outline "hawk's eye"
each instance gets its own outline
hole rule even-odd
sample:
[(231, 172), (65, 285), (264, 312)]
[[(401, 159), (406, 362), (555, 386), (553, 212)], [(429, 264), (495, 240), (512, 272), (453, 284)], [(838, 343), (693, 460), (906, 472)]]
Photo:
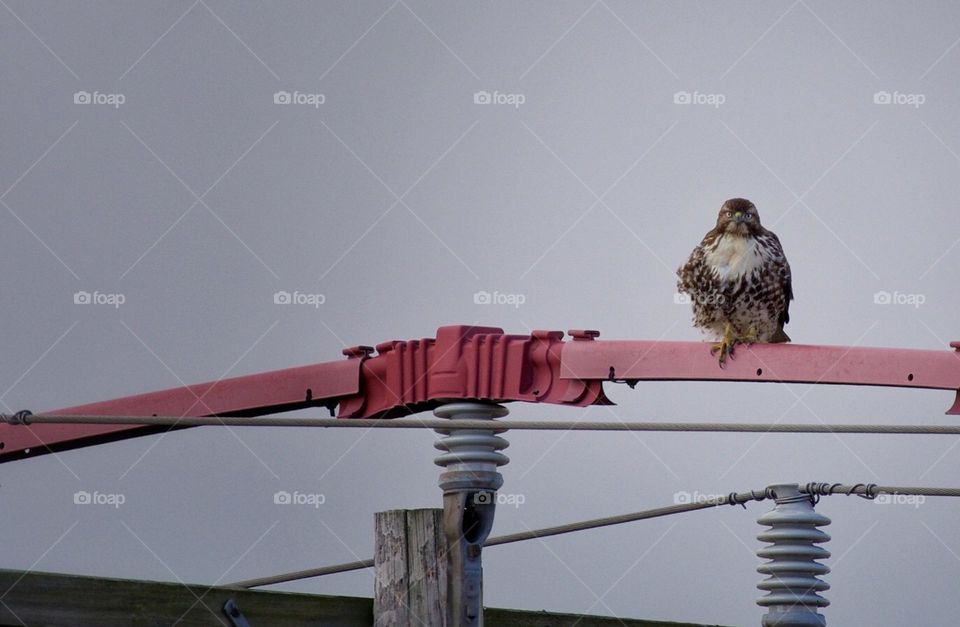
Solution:
[(748, 219), (752, 219), (753, 215), (752, 212), (746, 212), (745, 214)]
[(726, 214), (727, 217), (731, 217), (733, 216), (733, 212), (731, 211), (727, 211)]

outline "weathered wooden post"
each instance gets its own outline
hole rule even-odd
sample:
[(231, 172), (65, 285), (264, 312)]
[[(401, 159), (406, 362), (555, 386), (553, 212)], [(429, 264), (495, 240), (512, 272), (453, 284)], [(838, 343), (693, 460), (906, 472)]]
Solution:
[(445, 609), (447, 605), (446, 542), (443, 530), (443, 509), (419, 509), (415, 510), (394, 510), (375, 513), (375, 550), (374, 627), (392, 627), (398, 625), (443, 625)]
[[(508, 415), (508, 410), (499, 404), (476, 402), (451, 402), (434, 410), (435, 416), (451, 419), (451, 428), (437, 431), (446, 436), (435, 443), (436, 448), (446, 451), (434, 461), (446, 469), (440, 476), (439, 484), (444, 494), (443, 524), (447, 545), (447, 590), (446, 627), (483, 627), (482, 571), (481, 552), (493, 524), (496, 502), (496, 491), (502, 484), (503, 478), (496, 468), (509, 462), (509, 458), (499, 451), (507, 447), (509, 442), (493, 433), (506, 429), (494, 426), (493, 419)], [(491, 429), (457, 429), (457, 419), (491, 420)]]

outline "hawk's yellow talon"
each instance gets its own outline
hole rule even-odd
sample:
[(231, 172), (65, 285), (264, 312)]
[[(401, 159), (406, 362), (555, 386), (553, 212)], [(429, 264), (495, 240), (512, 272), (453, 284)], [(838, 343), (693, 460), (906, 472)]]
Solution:
[(733, 359), (734, 348), (737, 341), (732, 332), (731, 325), (727, 323), (724, 334), (720, 341), (711, 347), (711, 356), (719, 351), (718, 366), (723, 368), (725, 360), (728, 356)]

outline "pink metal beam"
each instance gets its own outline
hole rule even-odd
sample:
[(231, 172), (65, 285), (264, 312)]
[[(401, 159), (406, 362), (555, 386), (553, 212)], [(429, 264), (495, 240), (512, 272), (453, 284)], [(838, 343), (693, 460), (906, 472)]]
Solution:
[[(739, 346), (732, 361), (721, 370), (703, 342), (599, 341), (597, 331), (571, 330), (572, 341), (564, 341), (561, 331), (535, 331), (530, 335), (510, 335), (495, 327), (447, 326), (437, 330), (436, 338), (384, 342), (374, 347), (360, 346), (344, 349), (345, 360), (239, 377), (52, 411), (47, 414), (228, 416), (255, 416), (315, 406), (337, 407), (340, 418), (389, 418), (431, 409), (446, 401), (457, 399), (534, 402), (578, 406), (610, 403), (603, 391), (603, 381), (681, 380), (794, 382), (940, 389), (956, 391), (959, 396), (947, 414), (960, 414), (960, 343), (951, 343), (952, 350), (918, 350), (784, 344)], [(5, 425), (0, 425), (0, 462), (157, 432), (163, 428), (141, 426), (95, 425)]]
[[(951, 342), (952, 351), (921, 350), (790, 344), (759, 344), (736, 347), (735, 359), (727, 361), (721, 371), (715, 358), (710, 358), (706, 344), (693, 342), (659, 342), (624, 340), (619, 341), (571, 342), (564, 347), (561, 378), (586, 380), (604, 377), (629, 380), (715, 380), (788, 382), (960, 390), (960, 342)], [(955, 402), (947, 414), (960, 414), (960, 403)]]
[[(170, 389), (51, 411), (50, 415), (138, 415), (207, 416), (226, 415), (255, 416), (307, 407), (328, 405), (332, 411), (336, 403), (330, 399), (357, 393), (359, 384), (360, 359), (342, 361), (287, 369)], [(0, 425), (0, 463), (66, 449), (86, 446), (169, 430), (165, 427), (114, 425), (80, 425), (56, 424), (11, 425)]]

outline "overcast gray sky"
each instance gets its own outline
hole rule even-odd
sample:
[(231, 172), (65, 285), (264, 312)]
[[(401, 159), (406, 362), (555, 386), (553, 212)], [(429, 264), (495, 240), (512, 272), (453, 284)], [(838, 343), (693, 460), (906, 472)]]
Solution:
[[(780, 2), (311, 2), (63, 2), (4, 0), (0, 2), (0, 227), (3, 352), (0, 392), (3, 409), (51, 409), (212, 379), (340, 358), (344, 345), (433, 336), (438, 325), (480, 323), (509, 330), (597, 328), (604, 338), (699, 340), (686, 305), (674, 304), (675, 270), (711, 225), (724, 198), (748, 196), (781, 240), (793, 268), (795, 298), (787, 331), (797, 343), (944, 349), (960, 336), (956, 323), (960, 177), (960, 6), (945, 2)], [(431, 433), (202, 428), (75, 451), (2, 467), (0, 523), (7, 533), (2, 567), (213, 584), (371, 556), (374, 511), (441, 505)], [(512, 433), (503, 493), (525, 496), (521, 507), (499, 507), (494, 534), (671, 504), (677, 493), (723, 494), (789, 480), (957, 487), (960, 450), (953, 438), (874, 436)], [(756, 518), (771, 508), (765, 503), (678, 516), (485, 551), (487, 605), (740, 625), (759, 624)], [(832, 625), (948, 624), (960, 610), (955, 584), (960, 568), (959, 502), (929, 499), (920, 505), (885, 505), (835, 495), (817, 507), (833, 519), (827, 616)], [(947, 424), (951, 393), (794, 385), (650, 383), (607, 390), (618, 406), (582, 410), (512, 405), (515, 418), (921, 423)], [(372, 572), (359, 572), (282, 586), (295, 591), (371, 596)], [(277, 490), (324, 494), (320, 507), (274, 505)], [(78, 490), (125, 496), (121, 507), (75, 505)], [(524, 297), (521, 306), (474, 304), (480, 290)], [(275, 305), (279, 290), (317, 296), (313, 304)], [(74, 304), (80, 290), (123, 304)], [(881, 290), (894, 295), (890, 304), (874, 303)]]

